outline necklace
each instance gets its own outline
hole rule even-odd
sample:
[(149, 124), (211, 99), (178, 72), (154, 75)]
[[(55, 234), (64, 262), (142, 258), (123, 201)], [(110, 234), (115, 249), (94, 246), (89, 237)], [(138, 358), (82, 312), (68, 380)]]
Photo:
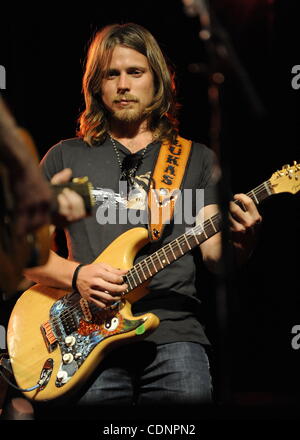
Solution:
[(141, 154), (137, 153), (132, 154), (128, 155), (124, 158), (123, 162), (121, 162), (120, 154), (114, 140), (110, 134), (109, 135), (110, 139), (112, 143), (117, 159), (121, 172), (120, 180), (127, 180), (129, 186), (132, 187), (134, 186), (133, 178), (138, 168), (141, 164), (143, 160), (146, 151), (148, 147), (148, 145), (144, 148)]

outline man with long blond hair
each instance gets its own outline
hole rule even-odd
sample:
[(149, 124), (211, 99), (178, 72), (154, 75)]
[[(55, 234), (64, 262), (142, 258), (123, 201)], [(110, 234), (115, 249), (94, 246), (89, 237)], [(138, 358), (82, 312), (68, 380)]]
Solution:
[[(173, 74), (156, 41), (149, 31), (137, 24), (109, 25), (96, 34), (89, 48), (83, 80), (83, 89), (86, 107), (79, 119), (80, 125), (76, 138), (62, 141), (50, 149), (41, 163), (47, 179), (64, 167), (71, 167), (75, 176), (87, 175), (93, 184), (97, 202), (93, 216), (71, 225), (66, 232), (70, 258), (64, 259), (53, 252), (47, 266), (26, 272), (27, 276), (36, 282), (60, 288), (75, 288), (84, 299), (101, 309), (122, 300), (122, 293), (128, 288), (127, 271), (104, 263), (91, 263), (114, 240), (124, 232), (138, 225), (147, 228), (146, 198), (157, 157), (164, 140), (176, 146), (178, 133), (176, 92)], [(221, 256), (221, 234), (217, 233), (158, 273), (150, 281), (150, 293), (133, 304), (133, 314), (153, 312), (160, 318), (160, 326), (143, 340), (113, 350), (99, 366), (91, 381), (78, 397), (79, 404), (96, 405), (198, 404), (212, 402), (212, 382), (205, 348), (209, 343), (198, 317), (200, 291), (196, 291), (195, 282), (196, 274), (195, 257), (199, 254), (209, 269), (217, 273)], [(213, 152), (204, 145), (193, 142), (181, 190), (192, 191), (191, 203), (183, 207), (192, 210), (194, 223), (196, 217), (208, 218), (218, 212), (217, 198), (215, 188), (215, 162)], [(255, 235), (254, 228), (261, 218), (252, 200), (244, 194), (234, 196), (241, 204), (230, 204), (230, 218), (233, 245), (241, 262), (249, 255), (253, 248)], [(151, 242), (139, 252), (136, 261), (143, 259), (159, 248), (175, 239), (191, 225), (184, 221), (172, 221), (166, 225), (159, 243)], [(199, 188), (204, 190), (203, 204), (196, 213), (196, 192)]]

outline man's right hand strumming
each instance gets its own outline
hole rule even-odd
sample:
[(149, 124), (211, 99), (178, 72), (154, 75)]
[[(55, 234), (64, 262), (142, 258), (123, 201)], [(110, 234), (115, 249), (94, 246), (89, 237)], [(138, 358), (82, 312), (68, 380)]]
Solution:
[(99, 307), (104, 308), (116, 301), (121, 299), (121, 293), (125, 291), (128, 287), (128, 285), (124, 283), (123, 277), (127, 272), (127, 270), (119, 270), (105, 263), (93, 263), (81, 267), (78, 273), (76, 285), (77, 289), (83, 298), (93, 303)]

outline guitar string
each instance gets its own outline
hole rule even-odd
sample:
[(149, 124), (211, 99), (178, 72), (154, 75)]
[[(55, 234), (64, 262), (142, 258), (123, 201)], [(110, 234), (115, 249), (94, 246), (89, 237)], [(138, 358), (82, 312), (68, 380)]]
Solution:
[[(140, 262), (133, 266), (126, 275), (126, 277), (131, 276), (135, 282), (134, 272), (138, 272), (138, 276), (143, 274), (135, 267), (144, 264), (144, 268), (147, 268), (148, 272), (150, 273), (150, 277), (145, 279), (144, 282), (156, 273), (156, 271), (153, 275), (147, 266), (151, 264), (158, 271), (162, 270), (164, 266), (160, 262), (159, 253), (164, 249), (169, 246), (170, 247), (175, 244), (179, 243), (181, 248), (181, 244), (186, 244), (186, 235), (193, 230), (196, 234), (201, 231), (203, 234), (204, 229), (211, 225), (211, 221), (215, 220), (221, 215), (218, 213), (204, 221), (202, 224), (197, 225), (186, 233), (180, 236), (176, 239), (164, 246), (159, 250), (151, 255), (147, 257)], [(70, 306), (64, 313), (63, 318), (59, 317), (54, 317), (49, 319), (55, 326), (56, 321), (64, 322), (74, 313), (72, 312), (81, 311), (81, 307), (79, 303), (80, 299), (74, 306)], [(251, 191), (246, 194), (251, 197), (252, 192), (258, 195), (266, 191), (265, 185), (267, 182), (263, 183)], [(161, 268), (156, 268), (156, 264), (152, 261), (157, 254), (156, 259), (160, 264)], [(136, 286), (130, 289), (128, 293), (137, 287), (142, 283), (138, 282)], [(109, 307), (106, 309), (102, 309), (102, 310), (109, 311)], [(235, 200), (233, 201), (236, 203), (239, 201)], [(178, 259), (180, 256), (184, 256), (179, 254)], [(95, 303), (92, 305), (96, 307)], [(99, 312), (102, 313), (100, 308)]]
[[(159, 263), (162, 267), (161, 257), (165, 258), (165, 253), (167, 258), (171, 256), (172, 261), (174, 257), (173, 253), (174, 245), (179, 246), (187, 244), (186, 234), (182, 235), (175, 240), (166, 245), (162, 248), (150, 256), (146, 258), (134, 266), (131, 270), (136, 273), (139, 279), (144, 278), (142, 282), (146, 281), (148, 278), (144, 276), (144, 272), (148, 271), (151, 277), (153, 274), (149, 268), (151, 265), (156, 269), (156, 264)], [(197, 244), (197, 240), (195, 236), (199, 231), (203, 232), (208, 225), (211, 226), (211, 221), (215, 221), (219, 216), (219, 214), (216, 214), (202, 224), (198, 225), (186, 233), (193, 237)], [(262, 191), (266, 192), (265, 184), (262, 184), (254, 190), (258, 196)], [(136, 284), (134, 273), (132, 274), (133, 282)], [(153, 263), (153, 259), (157, 259), (155, 263)], [(196, 233), (196, 234), (192, 234), (192, 231)], [(203, 231), (200, 230), (203, 229)]]
[[(150, 256), (146, 258), (131, 268), (126, 276), (126, 277), (131, 276), (133, 281), (136, 285), (127, 292), (128, 293), (142, 283), (138, 282), (137, 284), (134, 276), (134, 272), (143, 277), (141, 272), (135, 267), (144, 265), (144, 268), (150, 273), (150, 277), (143, 280), (142, 282), (144, 282), (156, 273), (152, 274), (148, 267), (151, 264), (158, 272), (164, 267), (161, 262), (159, 253), (160, 251), (162, 256), (163, 249), (168, 251), (167, 247), (171, 248), (172, 243), (175, 244), (179, 243), (180, 247), (182, 244), (186, 245), (186, 241), (185, 234), (181, 235), (177, 239), (170, 243), (166, 245), (162, 248)], [(50, 318), (51, 322), (55, 324), (55, 320), (64, 322), (72, 313), (82, 309), (78, 301), (75, 305), (70, 307), (69, 310), (65, 311), (63, 318), (57, 317)], [(208, 225), (211, 226), (211, 220), (215, 220), (220, 215), (218, 213), (211, 217), (202, 224), (196, 226), (189, 231), (193, 230), (197, 234), (200, 230), (202, 234), (204, 230)], [(252, 191), (259, 195), (259, 193), (266, 191), (265, 182), (258, 187), (251, 191), (246, 195), (251, 195)], [(157, 268), (155, 263), (153, 263), (154, 258), (156, 258), (156, 263), (159, 261), (161, 268)], [(102, 310), (109, 311), (109, 307)], [(197, 239), (194, 237), (195, 241)], [(181, 256), (179, 254), (178, 258)]]
[[(72, 306), (69, 307), (65, 312), (66, 313), (62, 312), (64, 317), (54, 317), (49, 319), (55, 326), (56, 322), (62, 321), (60, 322), (66, 322), (67, 318), (71, 316), (73, 312), (80, 311), (81, 307), (79, 302), (81, 298), (77, 301), (77, 303)], [(131, 272), (137, 270), (134, 268), (146, 260), (149, 260), (150, 263), (150, 257), (147, 257), (141, 262), (134, 266), (130, 269), (128, 274), (126, 274), (126, 277), (131, 276), (134, 280), (134, 276)], [(206, 220), (203, 225), (199, 225), (192, 229), (196, 230), (198, 229), (200, 230), (204, 225), (204, 228), (208, 226), (210, 224), (210, 220)], [(181, 244), (185, 243), (185, 239), (181, 236), (179, 236), (174, 242), (177, 240), (179, 243), (181, 240)], [(153, 255), (157, 254), (155, 253), (150, 256), (154, 259)], [(155, 266), (156, 265), (151, 262), (151, 263), (155, 268)], [(105, 310), (109, 310), (109, 308), (107, 309), (102, 309)], [(218, 216), (216, 215), (211, 218)], [(153, 275), (155, 274), (151, 274), (151, 276)], [(133, 290), (132, 288), (130, 291)], [(169, 245), (171, 244), (170, 242)], [(101, 308), (100, 311), (101, 313)]]
[[(219, 212), (204, 222), (203, 224), (197, 225), (189, 230), (186, 234), (184, 234), (163, 247), (149, 257), (147, 257), (135, 266), (141, 266), (143, 273), (145, 268), (152, 276), (151, 272), (148, 267), (150, 265), (156, 266), (153, 264), (152, 259), (156, 258), (157, 262), (162, 266), (160, 259), (161, 257), (165, 258), (164, 253), (168, 254), (167, 257), (170, 256), (173, 261), (174, 256), (172, 251), (178, 242), (181, 248), (181, 244), (186, 245), (186, 236), (189, 235), (195, 240), (198, 245), (197, 240), (195, 235), (198, 235), (198, 231), (202, 234), (207, 226), (211, 226), (211, 221), (215, 222), (214, 221), (220, 218)], [(249, 196), (253, 196), (252, 191), (257, 196), (264, 192), (268, 192), (265, 185), (268, 182), (265, 182), (247, 194)], [(140, 269), (135, 269), (138, 275), (138, 277), (143, 274), (138, 270)], [(238, 203), (236, 200), (233, 202)], [(148, 280), (146, 278), (144, 281)]]

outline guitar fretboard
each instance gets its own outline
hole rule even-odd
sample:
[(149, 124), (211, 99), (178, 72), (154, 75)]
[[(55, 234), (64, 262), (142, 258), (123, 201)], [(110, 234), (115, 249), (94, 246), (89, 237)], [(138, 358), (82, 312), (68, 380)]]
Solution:
[[(129, 287), (124, 293), (127, 294), (170, 264), (184, 255), (195, 247), (199, 245), (221, 230), (221, 215), (218, 213), (206, 220), (203, 224), (199, 224), (189, 230), (161, 248), (132, 267), (128, 272), (124, 278)], [(247, 194), (254, 202), (257, 206), (264, 199), (273, 194), (271, 182), (268, 180), (248, 193)], [(239, 201), (234, 202), (240, 205)]]

